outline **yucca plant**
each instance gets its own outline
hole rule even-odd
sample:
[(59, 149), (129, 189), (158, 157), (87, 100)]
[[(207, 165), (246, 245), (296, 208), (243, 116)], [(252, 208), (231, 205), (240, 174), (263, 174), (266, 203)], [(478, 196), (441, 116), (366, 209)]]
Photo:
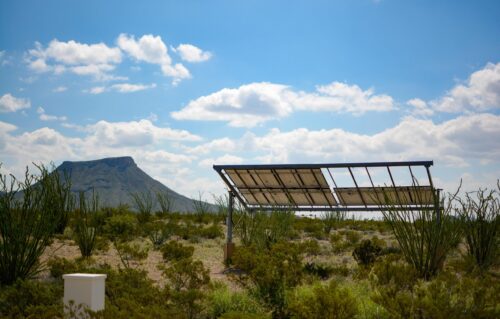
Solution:
[[(388, 195), (384, 194), (385, 202), (379, 206), (383, 214), (385, 221), (389, 223), (398, 242), (402, 252), (407, 262), (414, 267), (421, 278), (427, 280), (436, 275), (442, 267), (447, 255), (451, 249), (457, 246), (461, 237), (461, 231), (459, 223), (455, 217), (451, 214), (453, 210), (452, 203), (458, 193), (458, 189), (455, 194), (449, 196), (445, 204), (445, 199), (439, 199), (437, 193), (434, 194), (434, 205), (422, 205), (419, 210), (408, 210), (407, 206), (400, 203), (391, 202)], [(416, 191), (413, 195), (417, 197), (415, 202), (424, 203), (428, 202), (423, 192)]]
[(66, 214), (72, 209), (72, 203), (70, 193), (70, 183), (68, 179), (61, 180), (61, 175), (53, 172), (51, 173), (44, 165), (36, 166), (39, 171), (39, 175), (30, 174), (28, 167), (25, 172), (24, 182), (18, 181), (13, 175), (9, 177), (0, 173), (0, 285), (10, 285), (18, 279), (24, 279), (32, 277), (40, 271), (41, 267), (39, 258), (50, 243), (57, 228)]
[(98, 198), (98, 194), (93, 191), (91, 197), (87, 199), (84, 192), (79, 192), (79, 207), (75, 210), (74, 229), (75, 241), (77, 244), (81, 253), (82, 257), (87, 258), (91, 257), (93, 251), (96, 245), (97, 227), (95, 219), (95, 216), (99, 209)]
[[(496, 262), (498, 255), (499, 236), (500, 230), (500, 197), (497, 191), (480, 189), (472, 193), (466, 193), (464, 199), (458, 199), (459, 205), (457, 210), (465, 237), (465, 243), (468, 255), (472, 257), (478, 267), (482, 270), (486, 270)], [(500, 191), (500, 183), (497, 182), (499, 191)]]

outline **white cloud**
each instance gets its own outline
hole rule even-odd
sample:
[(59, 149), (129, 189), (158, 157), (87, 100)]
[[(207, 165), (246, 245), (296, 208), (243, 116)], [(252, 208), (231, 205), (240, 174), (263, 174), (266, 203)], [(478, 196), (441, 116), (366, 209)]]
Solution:
[(209, 51), (204, 51), (197, 47), (193, 45), (189, 44), (181, 44), (176, 48), (173, 50), (178, 53), (184, 61), (195, 63), (199, 62), (203, 62), (208, 60), (212, 57), (212, 53), (208, 52)]
[(412, 115), (417, 116), (421, 116), (425, 117), (430, 116), (434, 114), (434, 112), (428, 105), (424, 100), (417, 98), (413, 98), (415, 99), (411, 99), (406, 102), (407, 104), (413, 107), (413, 108), (410, 112)]
[(356, 85), (349, 85), (344, 83), (336, 82), (323, 86), (318, 86), (315, 92), (296, 91), (285, 85), (264, 82), (243, 85), (235, 89), (226, 88), (211, 94), (189, 102), (184, 108), (179, 111), (171, 113), (172, 117), (179, 120), (197, 120), (228, 121), (230, 126), (241, 127), (251, 127), (269, 120), (285, 117), (297, 110), (340, 112), (347, 112), (359, 115), (369, 111), (389, 111), (395, 108), (393, 100), (389, 95), (375, 95), (373, 89), (363, 90)]
[(500, 108), (500, 63), (494, 64), (489, 62), (484, 68), (471, 74), (469, 78), (465, 83), (457, 85), (441, 98), (430, 102), (431, 106), (435, 109), (442, 112), (483, 111)]
[(58, 63), (69, 65), (103, 65), (120, 63), (122, 58), (120, 50), (117, 48), (111, 48), (103, 43), (93, 44), (89, 45), (71, 40), (67, 42), (62, 42), (55, 39), (51, 41), (46, 49), (42, 49), (41, 45), (38, 45), (36, 49), (31, 51), (34, 56), (41, 57), (47, 59), (51, 59)]
[[(65, 160), (87, 160), (107, 157), (122, 156), (131, 156), (135, 159), (139, 166), (155, 177), (163, 176), (175, 181), (177, 176), (186, 172), (185, 166), (195, 160), (195, 155), (181, 154), (164, 150), (165, 143), (171, 141), (199, 141), (199, 137), (186, 131), (159, 127), (146, 120), (127, 122), (111, 122), (101, 121), (85, 127), (76, 127), (82, 135), (81, 137), (68, 137), (51, 128), (45, 127), (39, 129), (18, 134), (13, 134), (17, 127), (11, 124), (0, 121), (0, 153), (5, 154), (2, 158), (3, 165), (2, 170), (14, 173), (19, 176), (23, 173), (25, 166), (33, 162), (47, 164), (51, 162), (59, 163)], [(197, 176), (189, 176), (190, 181)], [(44, 109), (40, 109), (39, 113), (44, 113)]]
[(137, 84), (124, 83), (120, 83), (122, 84), (116, 84), (111, 86), (110, 89), (114, 90), (121, 93), (125, 93), (141, 91), (143, 90), (155, 88), (157, 84), (153, 83), (149, 85)]
[(96, 79), (101, 81), (121, 79), (107, 74), (115, 69), (115, 65), (121, 63), (122, 59), (121, 49), (109, 47), (105, 43), (90, 44), (80, 43), (72, 40), (64, 42), (54, 39), (49, 44), (47, 48), (43, 48), (42, 44), (35, 42), (35, 49), (29, 50), (29, 54), (28, 63), (30, 68), (35, 71), (41, 73), (50, 71), (59, 74), (68, 71), (78, 75), (87, 75), (92, 76)]
[(38, 107), (37, 110), (38, 115), (39, 113), (39, 119), (43, 121), (66, 121), (68, 117), (64, 116), (60, 116), (48, 115), (42, 107)]
[(106, 87), (102, 86), (96, 86), (98, 87), (94, 87), (89, 90), (89, 93), (94, 94), (99, 94), (103, 93), (106, 89)]
[(52, 92), (58, 93), (63, 92), (67, 90), (67, 87), (63, 86), (59, 86), (51, 91), (54, 91)]
[(241, 139), (233, 140), (228, 138), (215, 140), (196, 146), (187, 152), (194, 154), (201, 154), (220, 151), (227, 152), (225, 145), (230, 146), (230, 152), (237, 155), (244, 154), (257, 154), (254, 160), (267, 163), (334, 162), (419, 160), (433, 159), (442, 164), (457, 167), (467, 166), (469, 160), (489, 160), (497, 163), (500, 156), (500, 116), (489, 114), (474, 114), (460, 117), (438, 124), (431, 121), (409, 117), (405, 118), (396, 126), (372, 135), (359, 134), (341, 129), (319, 130), (312, 130), (301, 128), (285, 132), (278, 129), (273, 129), (263, 136), (258, 136), (253, 133), (246, 133)]
[(9, 93), (7, 93), (0, 97), (0, 112), (14, 112), (31, 107), (31, 104), (29, 99), (21, 98), (17, 98), (13, 96)]
[(120, 34), (117, 41), (118, 46), (125, 52), (138, 61), (142, 61), (148, 63), (160, 65), (164, 75), (174, 78), (174, 84), (183, 79), (190, 78), (190, 73), (181, 63), (172, 64), (172, 60), (168, 53), (167, 47), (160, 36), (144, 35), (136, 41), (134, 35)]
[(218, 164), (216, 165), (233, 164), (239, 164), (243, 163), (243, 158), (229, 154), (225, 154), (225, 155), (219, 157), (214, 159), (215, 158), (207, 158), (199, 162), (198, 165), (201, 167), (208, 168), (212, 168), (213, 165)]
[(198, 154), (202, 155), (210, 153), (216, 151), (224, 151), (229, 152), (233, 151), (237, 149), (237, 143), (233, 140), (227, 137), (224, 138), (216, 139), (211, 141), (194, 147), (186, 147), (185, 149), (187, 153), (194, 154)]
[(9, 123), (0, 121), (0, 133), (4, 134), (15, 130), (17, 129), (17, 126), (14, 125)]
[(102, 86), (94, 87), (87, 91), (85, 92), (88, 92), (92, 94), (99, 94), (103, 93), (107, 91), (115, 91), (121, 93), (128, 93), (140, 91), (150, 89), (156, 88), (157, 85), (154, 83), (147, 85), (141, 84), (122, 83), (118, 84), (115, 84), (108, 87)]
[(102, 120), (92, 125), (86, 127), (87, 132), (91, 132), (90, 138), (95, 140), (95, 144), (100, 144), (115, 147), (129, 146), (127, 147), (150, 145), (164, 140), (177, 141), (198, 141), (202, 139), (198, 136), (194, 135), (187, 131), (155, 126), (151, 121), (143, 119), (139, 121), (121, 122), (109, 122)]

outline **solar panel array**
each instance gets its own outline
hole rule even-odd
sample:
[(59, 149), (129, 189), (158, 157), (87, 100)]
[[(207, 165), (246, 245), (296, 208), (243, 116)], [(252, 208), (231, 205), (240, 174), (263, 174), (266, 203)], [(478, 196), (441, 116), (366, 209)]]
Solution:
[(224, 168), (225, 175), (230, 181), (233, 187), (241, 196), (248, 206), (255, 207), (321, 207), (330, 208), (340, 206), (375, 206), (387, 204), (402, 205), (434, 205), (434, 191), (432, 186), (356, 187), (330, 187), (323, 173), (321, 168), (300, 168), (294, 169), (286, 168), (266, 169)]
[(260, 170), (250, 169), (243, 170), (227, 169), (226, 173), (248, 204), (252, 205), (269, 206), (336, 206), (337, 202), (332, 194), (328, 184), (320, 169), (284, 169), (276, 170), (264, 169)]

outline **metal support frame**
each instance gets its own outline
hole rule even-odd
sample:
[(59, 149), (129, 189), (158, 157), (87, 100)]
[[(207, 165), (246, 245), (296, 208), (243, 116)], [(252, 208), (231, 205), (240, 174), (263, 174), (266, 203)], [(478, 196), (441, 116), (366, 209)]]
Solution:
[[(399, 162), (378, 162), (356, 163), (337, 163), (315, 164), (275, 164), (253, 165), (214, 165), (213, 167), (221, 177), (229, 189), (230, 197), (236, 197), (245, 208), (247, 210), (268, 210), (311, 211), (365, 212), (370, 211), (380, 211), (380, 207), (376, 206), (367, 205), (353, 172), (351, 168), (364, 168), (366, 171), (373, 189), (376, 189), (372, 179), (368, 168), (381, 167), (387, 169), (395, 194), (402, 209), (409, 211), (425, 210), (439, 208), (439, 194), (434, 187), (429, 168), (433, 165), (433, 161), (401, 161)], [(300, 206), (296, 205), (289, 191), (295, 187), (287, 188), (279, 178), (275, 170), (284, 169), (289, 169), (296, 172), (299, 169), (326, 169), (336, 188), (338, 188), (330, 170), (334, 168), (340, 168), (347, 169), (355, 185), (355, 188), (363, 202), (363, 206), (351, 205), (342, 204), (343, 198), (336, 206), (326, 206), (314, 205), (314, 201), (311, 202), (312, 206)], [(250, 205), (246, 202), (243, 195), (232, 181), (226, 170), (253, 170), (257, 171), (262, 170), (271, 170), (271, 171), (280, 185), (277, 189), (283, 190), (292, 204), (288, 206), (277, 206), (272, 204), (264, 194), (266, 200), (269, 204)], [(426, 207), (418, 204), (414, 205), (402, 205), (399, 193), (392, 175), (390, 167), (408, 167), (412, 178), (413, 187), (417, 187), (414, 183), (415, 178), (411, 169), (414, 166), (420, 166), (425, 167), (430, 186), (433, 191), (434, 200), (433, 205)], [(308, 195), (307, 190), (314, 188), (313, 187), (296, 187)], [(252, 197), (255, 197), (252, 191), (253, 187), (247, 187)], [(273, 187), (255, 187), (255, 189), (273, 189)], [(343, 196), (332, 189), (332, 195)], [(324, 196), (326, 196), (323, 189), (321, 189)], [(308, 201), (311, 199), (306, 196)], [(259, 178), (258, 172), (255, 172)]]
[(228, 244), (232, 243), (233, 225), (232, 217), (233, 213), (234, 203), (234, 195), (230, 190), (228, 193), (228, 212), (226, 224), (227, 226), (227, 242)]

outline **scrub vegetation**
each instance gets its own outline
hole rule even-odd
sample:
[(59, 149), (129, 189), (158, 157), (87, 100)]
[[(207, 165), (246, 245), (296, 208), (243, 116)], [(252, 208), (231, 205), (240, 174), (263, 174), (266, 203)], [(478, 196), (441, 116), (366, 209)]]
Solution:
[[(68, 180), (40, 166), (35, 176), (27, 171), (23, 182), (1, 175), (0, 183), (0, 318), (64, 318), (62, 274), (86, 272), (107, 274), (105, 310), (97, 313), (87, 311), (87, 318), (382, 318), (500, 318), (500, 266), (499, 262), (500, 190), (481, 190), (443, 202), (444, 211), (424, 210), (408, 214), (395, 207), (386, 207), (384, 220), (352, 220), (344, 214), (329, 213), (317, 218), (299, 217), (289, 212), (249, 213), (237, 208), (233, 216), (236, 249), (229, 265), (222, 260), (228, 198), (216, 198), (218, 212), (208, 212), (201, 199), (191, 215), (172, 211), (172, 200), (163, 194), (131, 194), (137, 207), (99, 207), (99, 196), (91, 191), (74, 196), (70, 193)], [(153, 212), (157, 200), (161, 209)]]

